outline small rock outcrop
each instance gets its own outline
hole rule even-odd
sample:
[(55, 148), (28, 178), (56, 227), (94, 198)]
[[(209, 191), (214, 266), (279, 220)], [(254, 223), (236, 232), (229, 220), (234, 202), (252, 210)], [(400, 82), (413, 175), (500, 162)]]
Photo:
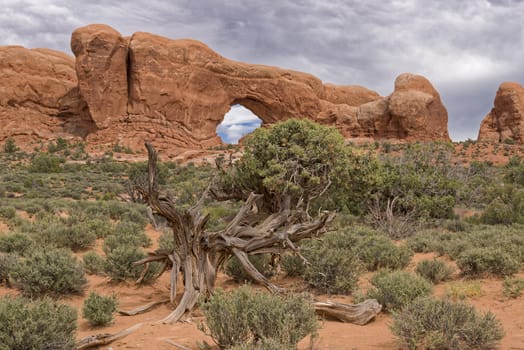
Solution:
[[(9, 119), (12, 127), (3, 129), (0, 140), (12, 134), (35, 131), (40, 138), (52, 138), (67, 132), (70, 137), (81, 137), (91, 144), (119, 144), (141, 150), (144, 141), (150, 141), (160, 150), (175, 154), (181, 149), (202, 149), (221, 144), (216, 128), (232, 105), (239, 104), (249, 109), (267, 125), (290, 118), (305, 118), (337, 127), (344, 136), (376, 139), (421, 140), (449, 140), (447, 129), (447, 113), (438, 93), (427, 79), (417, 75), (403, 74), (396, 79), (394, 92), (386, 98), (362, 86), (338, 86), (324, 83), (310, 74), (267, 66), (242, 63), (224, 58), (202, 43), (194, 40), (174, 40), (147, 33), (137, 32), (127, 39), (108, 25), (95, 24), (77, 29), (72, 35), (71, 45), (76, 61), (65, 55), (49, 50), (29, 50), (19, 47), (7, 47), (0, 50), (0, 78), (7, 83), (0, 89), (0, 118)], [(22, 116), (22, 109), (28, 109), (27, 116)]]
[(58, 51), (43, 49), (34, 49), (30, 50), (19, 46), (0, 47), (0, 125), (0, 140), (13, 136), (19, 143), (28, 145), (33, 141), (54, 139), (58, 137), (82, 137), (91, 131), (91, 126), (88, 120), (84, 120), (83, 107), (77, 93), (77, 82), (74, 58)]
[(493, 107), (483, 120), (480, 127), (478, 138), (479, 141), (498, 142), (503, 142), (509, 140), (520, 144), (524, 144), (524, 87), (518, 83), (512, 82), (506, 82), (501, 84), (496, 94)]

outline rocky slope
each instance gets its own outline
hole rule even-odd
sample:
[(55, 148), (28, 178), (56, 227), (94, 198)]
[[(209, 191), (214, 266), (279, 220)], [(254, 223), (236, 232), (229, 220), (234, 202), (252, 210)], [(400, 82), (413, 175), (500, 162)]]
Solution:
[(231, 61), (219, 55), (201, 42), (190, 40), (173, 40), (147, 33), (135, 33), (128, 39), (107, 25), (91, 25), (74, 30), (70, 44), (77, 61), (68, 56), (49, 50), (29, 50), (19, 47), (0, 47), (0, 80), (5, 83), (0, 89), (0, 121), (4, 122), (0, 136), (0, 140), (10, 136), (28, 139), (50, 139), (58, 137), (81, 138), (92, 144), (119, 144), (140, 150), (144, 140), (151, 140), (159, 149), (175, 151), (182, 149), (202, 149), (221, 144), (215, 129), (232, 105), (240, 104), (254, 112), (267, 125), (288, 118), (307, 118), (325, 124), (334, 125), (347, 137), (363, 137), (375, 139), (416, 140), (449, 140), (447, 128), (447, 113), (438, 93), (426, 78), (406, 73), (396, 79), (394, 92), (386, 98), (362, 86), (338, 86), (326, 84), (309, 74), (272, 67)]
[(520, 144), (524, 144), (524, 87), (518, 83), (510, 82), (506, 82), (501, 84), (496, 94), (493, 108), (483, 120), (480, 127), (478, 138), (479, 141), (500, 142), (506, 142), (509, 140)]

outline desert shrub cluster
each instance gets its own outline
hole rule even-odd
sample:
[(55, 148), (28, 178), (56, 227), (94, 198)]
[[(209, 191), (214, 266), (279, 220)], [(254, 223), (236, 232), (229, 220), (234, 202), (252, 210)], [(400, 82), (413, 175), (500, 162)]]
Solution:
[(435, 284), (450, 279), (452, 274), (455, 270), (444, 262), (435, 259), (431, 260), (426, 259), (419, 262), (416, 267), (416, 273), (427, 279)]
[(17, 287), (20, 288), (25, 295), (32, 297), (47, 295), (54, 296), (72, 294), (77, 294), (83, 292), (86, 282), (84, 270), (82, 265), (67, 249), (43, 248), (33, 250), (27, 257), (20, 258), (16, 264), (11, 269), (10, 276)]
[(361, 273), (365, 271), (375, 271), (379, 269), (401, 269), (407, 266), (412, 255), (412, 251), (403, 245), (395, 245), (393, 241), (384, 234), (375, 230), (364, 227), (338, 229), (336, 232), (326, 234), (320, 239), (305, 243), (301, 248), (301, 252), (308, 262), (307, 266), (300, 257), (294, 256), (284, 257), (282, 265), (284, 270), (291, 276), (303, 275), (306, 281), (319, 292), (339, 294), (346, 294), (355, 290)]
[(206, 319), (205, 327), (213, 339), (221, 348), (230, 349), (289, 349), (296, 348), (297, 343), (309, 334), (314, 334), (318, 328), (315, 312), (305, 296), (298, 295), (280, 296), (262, 292), (253, 291), (247, 287), (243, 287), (228, 293), (219, 290), (202, 306)]
[(446, 255), (455, 260), (463, 275), (469, 277), (480, 277), (489, 275), (502, 276), (511, 275), (519, 271), (524, 261), (524, 231), (520, 225), (504, 226), (489, 226), (475, 225), (462, 232), (454, 232), (443, 230), (434, 230), (422, 231), (408, 240), (407, 245), (416, 252), (436, 252), (442, 255)]
[(95, 327), (104, 326), (108, 325), (113, 319), (113, 314), (116, 310), (118, 305), (118, 301), (116, 295), (106, 296), (102, 296), (92, 291), (84, 302), (82, 312), (83, 317), (89, 321), (90, 325)]
[[(524, 289), (524, 281), (512, 276), (523, 268), (524, 258), (524, 160), (514, 156), (503, 167), (479, 161), (461, 165), (452, 159), (456, 155), (449, 143), (416, 143), (405, 145), (378, 142), (360, 146), (346, 144), (337, 131), (303, 120), (291, 120), (273, 127), (260, 129), (245, 140), (245, 153), (231, 168), (213, 180), (229, 191), (263, 193), (272, 199), (273, 207), (260, 210), (283, 210), (282, 198), (289, 195), (291, 207), (301, 204), (312, 217), (325, 210), (338, 210), (339, 218), (332, 232), (300, 244), (298, 249), (309, 265), (297, 254), (282, 257), (281, 266), (288, 276), (302, 277), (315, 293), (344, 294), (356, 292), (363, 272), (374, 272), (369, 290), (363, 296), (377, 299), (394, 318), (393, 331), (407, 348), (487, 349), (494, 347), (502, 336), (501, 324), (490, 314), (480, 314), (467, 304), (453, 301), (482, 295), (481, 283), (468, 279), (494, 276), (501, 279), (501, 290), (507, 297), (520, 298)], [(101, 158), (95, 159), (86, 154), (84, 143), (73, 144), (63, 139), (36, 146), (33, 154), (23, 153), (12, 139), (7, 139), (0, 154), (0, 220), (9, 230), (0, 235), (0, 284), (19, 289), (32, 299), (0, 298), (0, 322), (20, 322), (25, 325), (16, 329), (11, 325), (0, 327), (0, 349), (69, 349), (73, 347), (76, 313), (45, 298), (83, 292), (85, 285), (84, 272), (106, 276), (114, 282), (139, 279), (143, 270), (132, 263), (145, 257), (152, 242), (144, 232), (148, 219), (144, 204), (122, 202), (130, 182), (144, 180), (148, 170), (145, 162), (128, 163), (116, 160), (113, 153), (133, 153), (119, 144)], [(278, 297), (242, 288), (232, 293), (219, 292), (203, 304), (207, 330), (221, 347), (232, 349), (294, 349), (299, 339), (315, 332), (317, 319), (303, 296)], [(177, 205), (188, 207), (196, 202), (217, 171), (211, 166), (166, 162), (159, 165), (159, 183)], [(433, 285), (450, 279), (454, 269), (441, 260), (423, 260), (415, 267), (415, 274), (402, 271), (410, 262), (413, 252), (433, 252), (453, 259), (465, 280), (450, 282), (445, 289), (446, 300), (427, 299)], [(83, 315), (94, 327), (110, 324), (116, 306), (116, 298), (91, 294), (85, 301)], [(210, 215), (206, 227), (214, 232), (224, 228), (238, 209), (241, 198), (232, 196), (227, 202), (206, 199), (203, 213)], [(278, 270), (278, 261), (266, 254), (249, 257), (256, 268), (270, 279)], [(232, 258), (224, 264), (224, 271), (237, 282), (250, 280), (236, 259)], [(159, 248), (171, 250), (175, 247), (170, 227), (163, 227)], [(149, 282), (164, 267), (152, 262), (142, 281)], [(473, 211), (475, 215), (462, 219), (453, 213), (457, 207)], [(96, 245), (102, 247), (102, 253), (85, 252)], [(72, 252), (83, 254), (82, 263), (73, 257)], [(217, 162), (227, 168), (225, 156)], [(463, 148), (476, 146), (466, 142)], [(45, 330), (36, 333), (37, 326)]]
[(372, 276), (371, 281), (372, 286), (367, 292), (366, 297), (377, 300), (383, 307), (387, 311), (397, 311), (401, 310), (418, 298), (426, 296), (432, 293), (432, 284), (425, 279), (414, 274), (404, 271), (382, 271)]
[(421, 298), (408, 305), (401, 311), (393, 315), (392, 331), (408, 349), (477, 349), (494, 349), (502, 338), (504, 334), (501, 324), (492, 313), (479, 314), (474, 307), (463, 302), (455, 302), (447, 300), (440, 300), (429, 298)]
[(0, 349), (5, 350), (25, 350), (29, 349), (42, 350), (52, 349), (61, 350), (71, 350), (75, 348), (75, 335), (77, 315), (75, 309), (66, 305), (59, 304), (49, 299), (34, 300), (30, 300), (18, 297), (0, 297)]

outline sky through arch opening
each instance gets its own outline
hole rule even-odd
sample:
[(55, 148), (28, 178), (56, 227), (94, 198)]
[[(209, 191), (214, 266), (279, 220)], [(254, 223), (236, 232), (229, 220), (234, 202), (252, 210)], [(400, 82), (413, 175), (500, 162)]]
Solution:
[(249, 110), (241, 105), (237, 104), (231, 107), (229, 111), (225, 115), (223, 120), (217, 127), (216, 132), (225, 144), (238, 144), (238, 141), (244, 136), (250, 133), (262, 125), (262, 120)]

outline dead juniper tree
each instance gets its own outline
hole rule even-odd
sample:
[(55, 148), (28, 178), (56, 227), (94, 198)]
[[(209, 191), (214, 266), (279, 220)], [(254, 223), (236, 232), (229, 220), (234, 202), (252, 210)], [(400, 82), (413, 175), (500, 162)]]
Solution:
[(278, 292), (282, 290), (273, 284), (256, 269), (247, 257), (251, 255), (269, 253), (280, 254), (287, 250), (297, 250), (295, 243), (303, 239), (312, 237), (325, 231), (326, 226), (334, 217), (334, 213), (325, 213), (313, 220), (302, 220), (304, 216), (300, 210), (288, 208), (266, 216), (256, 215), (258, 199), (263, 196), (251, 193), (238, 212), (223, 230), (212, 232), (204, 230), (210, 215), (204, 215), (201, 210), (203, 199), (189, 209), (178, 208), (171, 198), (160, 195), (157, 176), (157, 153), (151, 144), (146, 144), (148, 151), (148, 187), (137, 186), (133, 188), (156, 214), (165, 217), (172, 229), (175, 249), (171, 251), (160, 250), (150, 253), (148, 257), (136, 263), (145, 264), (155, 261), (164, 261), (166, 268), (171, 267), (171, 301), (174, 301), (177, 288), (178, 274), (183, 274), (184, 293), (175, 311), (163, 321), (175, 322), (195, 306), (199, 296), (211, 293), (214, 287), (218, 270), (231, 256), (235, 256), (246, 271), (253, 279), (273, 292)]
[[(334, 217), (334, 212), (318, 210), (318, 215), (309, 215), (311, 202), (325, 193), (332, 184), (332, 173), (342, 155), (340, 150), (343, 145), (343, 138), (333, 130), (307, 121), (291, 120), (275, 125), (271, 131), (262, 128), (252, 137), (243, 157), (232, 171), (223, 170), (221, 180), (212, 184), (198, 202), (188, 209), (177, 207), (173, 199), (160, 193), (158, 181), (157, 152), (150, 143), (146, 143), (148, 154), (148, 179), (132, 186), (133, 197), (147, 204), (154, 214), (165, 218), (173, 233), (174, 247), (173, 251), (159, 250), (149, 253), (148, 257), (134, 264), (145, 264), (145, 272), (150, 262), (164, 262), (164, 271), (171, 269), (171, 289), (170, 298), (173, 303), (176, 296), (178, 276), (182, 276), (184, 292), (175, 310), (162, 321), (167, 322), (176, 322), (188, 311), (192, 309), (201, 295), (209, 295), (214, 289), (218, 270), (231, 257), (235, 256), (251, 278), (272, 292), (284, 291), (266, 278), (247, 258), (251, 255), (267, 253), (279, 255), (288, 251), (301, 256), (296, 242), (323, 234)], [(220, 199), (234, 199), (244, 201), (242, 206), (224, 229), (217, 231), (205, 230), (210, 215), (204, 215), (201, 209), (206, 193)]]

